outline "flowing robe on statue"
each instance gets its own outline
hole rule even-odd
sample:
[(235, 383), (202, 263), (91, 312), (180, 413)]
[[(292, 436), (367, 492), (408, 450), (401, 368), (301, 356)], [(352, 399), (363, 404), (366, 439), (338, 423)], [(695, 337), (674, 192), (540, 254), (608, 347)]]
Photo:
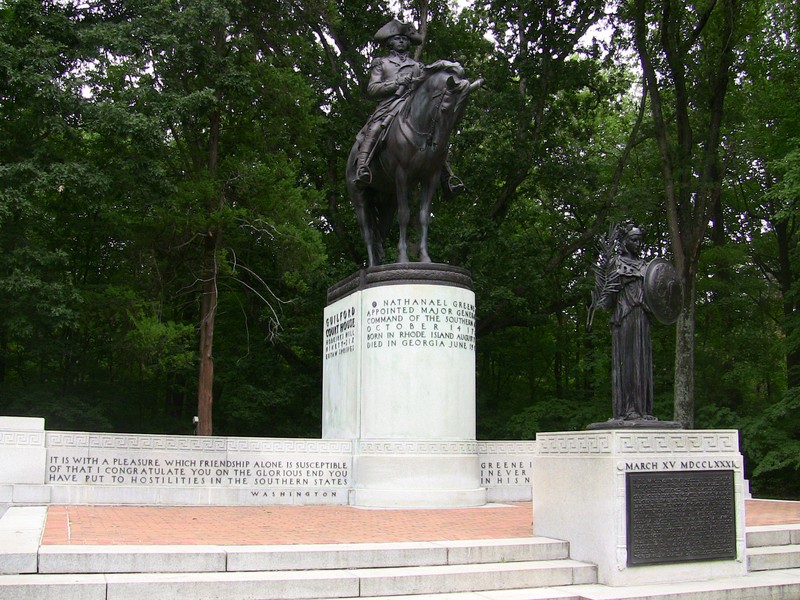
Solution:
[(645, 308), (644, 295), (644, 273), (646, 265), (644, 260), (623, 256), (617, 256), (612, 259), (614, 268), (619, 276), (620, 289), (613, 297), (613, 311), (611, 315), (612, 345), (612, 382), (614, 419), (635, 420), (645, 418), (652, 418), (653, 404), (653, 368), (651, 338), (651, 322)]

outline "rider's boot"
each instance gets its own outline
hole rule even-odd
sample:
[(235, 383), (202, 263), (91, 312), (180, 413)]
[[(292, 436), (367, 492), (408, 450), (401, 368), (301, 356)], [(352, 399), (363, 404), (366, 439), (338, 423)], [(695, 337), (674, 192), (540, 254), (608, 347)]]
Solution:
[(356, 186), (363, 189), (369, 185), (372, 181), (372, 173), (369, 167), (370, 156), (379, 136), (381, 130), (380, 126), (369, 129), (359, 147), (356, 165), (356, 172), (354, 181)]
[(368, 153), (363, 153), (359, 152), (356, 173), (354, 181), (357, 187), (362, 189), (367, 187), (372, 182), (372, 172), (367, 164)]

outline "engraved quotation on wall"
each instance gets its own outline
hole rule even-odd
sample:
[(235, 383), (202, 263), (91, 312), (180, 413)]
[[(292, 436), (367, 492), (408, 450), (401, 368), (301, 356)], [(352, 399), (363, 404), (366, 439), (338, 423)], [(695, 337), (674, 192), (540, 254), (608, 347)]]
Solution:
[(480, 482), (482, 486), (492, 487), (507, 486), (515, 486), (519, 485), (530, 486), (532, 482), (531, 478), (533, 470), (533, 466), (532, 459), (528, 458), (512, 457), (502, 457), (496, 456), (486, 460), (482, 460), (480, 464)]
[(310, 495), (325, 493), (322, 488), (345, 488), (351, 486), (351, 461), (349, 457), (310, 457), (230, 458), (207, 456), (188, 457), (169, 453), (158, 455), (152, 452), (140, 456), (126, 455), (111, 451), (93, 451), (93, 456), (79, 456), (51, 451), (48, 457), (47, 484), (64, 484), (181, 487), (188, 486), (200, 486), (248, 488), (254, 496), (272, 489), (311, 489)]

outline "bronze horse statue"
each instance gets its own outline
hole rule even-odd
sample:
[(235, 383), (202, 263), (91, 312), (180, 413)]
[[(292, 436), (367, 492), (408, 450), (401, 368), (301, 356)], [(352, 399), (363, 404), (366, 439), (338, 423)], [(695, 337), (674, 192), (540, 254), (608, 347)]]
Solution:
[(368, 266), (382, 264), (384, 257), (384, 244), (396, 213), (398, 218), (399, 234), (397, 263), (409, 263), (407, 234), (410, 217), (409, 195), (420, 186), (419, 205), (420, 237), (419, 242), (419, 262), (431, 262), (427, 248), (427, 241), (433, 195), (440, 184), (442, 170), (447, 159), (449, 138), (455, 126), (463, 114), (469, 94), (484, 83), (481, 79), (471, 82), (463, 77), (463, 68), (457, 62), (437, 61), (423, 69), (422, 75), (413, 81), (403, 107), (384, 131), (371, 162), (373, 176), (371, 182), (362, 189), (355, 180), (359, 141), (352, 147), (347, 163), (346, 172), (348, 192), (356, 211), (359, 224), (368, 255)]

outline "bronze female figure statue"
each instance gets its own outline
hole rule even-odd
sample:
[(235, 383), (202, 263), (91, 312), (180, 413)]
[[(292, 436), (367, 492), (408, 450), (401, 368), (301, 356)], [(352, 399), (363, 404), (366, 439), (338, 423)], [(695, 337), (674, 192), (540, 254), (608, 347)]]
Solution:
[(643, 229), (630, 223), (621, 228), (613, 227), (607, 238), (601, 242), (601, 259), (595, 270), (596, 287), (592, 294), (589, 325), (595, 309), (611, 310), (612, 354), (612, 383), (613, 417), (607, 424), (593, 424), (589, 428), (624, 426), (678, 427), (679, 423), (658, 421), (653, 415), (653, 361), (651, 341), (651, 315), (666, 323), (674, 322), (679, 310), (680, 287), (672, 267), (667, 261), (657, 258), (647, 263), (642, 257)]

